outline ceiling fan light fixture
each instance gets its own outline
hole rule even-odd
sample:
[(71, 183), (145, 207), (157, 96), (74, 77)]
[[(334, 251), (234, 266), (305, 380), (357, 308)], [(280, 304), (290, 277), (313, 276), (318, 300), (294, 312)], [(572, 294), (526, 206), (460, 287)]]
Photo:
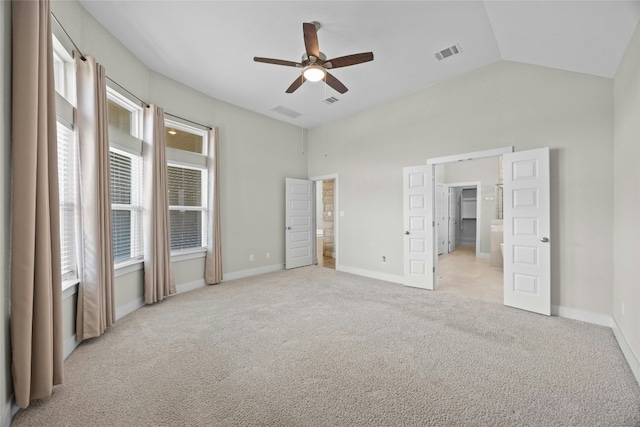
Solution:
[(308, 66), (304, 68), (303, 74), (306, 80), (308, 80), (312, 82), (316, 82), (324, 79), (326, 75), (325, 69), (321, 65), (313, 64)]

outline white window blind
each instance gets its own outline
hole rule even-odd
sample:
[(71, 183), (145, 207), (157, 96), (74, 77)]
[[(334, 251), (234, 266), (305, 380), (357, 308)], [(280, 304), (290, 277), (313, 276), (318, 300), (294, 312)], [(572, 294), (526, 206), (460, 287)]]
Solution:
[(112, 228), (114, 259), (116, 263), (132, 259), (141, 258), (143, 254), (143, 231), (142, 170), (143, 166), (142, 157), (112, 148), (110, 148), (110, 169), (112, 216)]
[(206, 169), (187, 167), (168, 164), (169, 203), (170, 207), (170, 238), (172, 251), (199, 248), (206, 246), (206, 216), (207, 174)]
[(60, 121), (57, 122), (58, 162), (58, 170), (60, 210), (61, 258), (62, 276), (64, 280), (77, 278), (76, 260), (75, 239), (75, 194), (77, 186), (75, 170), (76, 166), (75, 143), (75, 136), (74, 131)]

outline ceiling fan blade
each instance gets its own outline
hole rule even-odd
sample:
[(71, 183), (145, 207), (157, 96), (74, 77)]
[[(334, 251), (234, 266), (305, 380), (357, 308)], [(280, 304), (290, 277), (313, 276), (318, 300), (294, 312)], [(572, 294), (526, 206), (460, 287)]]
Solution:
[(300, 87), (306, 80), (306, 78), (301, 74), (290, 86), (286, 91), (286, 93), (292, 93)]
[(347, 87), (334, 76), (331, 74), (327, 72), (326, 75), (326, 79), (325, 81), (327, 85), (328, 85), (337, 91), (342, 94), (346, 93), (348, 91)]
[[(375, 58), (372, 52), (364, 52), (366, 53), (361, 53), (344, 56), (325, 61), (325, 66), (328, 68), (333, 69), (362, 63), (371, 61)], [(331, 65), (329, 68), (329, 62)]]
[(304, 41), (307, 55), (310, 57), (312, 56), (319, 59), (319, 48), (317, 34), (317, 30), (315, 24), (311, 23), (303, 23), (303, 29)]
[(259, 62), (278, 65), (296, 67), (302, 67), (302, 64), (296, 62), (277, 59), (258, 57), (254, 57), (254, 62)]

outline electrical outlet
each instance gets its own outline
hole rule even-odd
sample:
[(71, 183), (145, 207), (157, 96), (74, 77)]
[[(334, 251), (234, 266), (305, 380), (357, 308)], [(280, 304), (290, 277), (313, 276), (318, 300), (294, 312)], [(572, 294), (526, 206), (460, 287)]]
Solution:
[(266, 254), (266, 258), (269, 259), (270, 257), (270, 252), (267, 252)]
[(249, 261), (253, 261), (254, 260), (254, 256), (255, 255), (251, 254), (249, 256)]
[(381, 258), (381, 262), (384, 263), (386, 263), (386, 256), (382, 256)]

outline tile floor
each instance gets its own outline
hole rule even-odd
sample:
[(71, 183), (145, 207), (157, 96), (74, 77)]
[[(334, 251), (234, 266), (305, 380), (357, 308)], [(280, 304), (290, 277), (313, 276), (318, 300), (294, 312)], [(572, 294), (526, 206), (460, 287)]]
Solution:
[(318, 265), (327, 268), (335, 269), (335, 259), (331, 257), (321, 256), (322, 252), (323, 242), (323, 237), (318, 235), (316, 239), (317, 243)]
[(475, 258), (475, 247), (458, 246), (455, 251), (448, 254), (438, 255), (438, 268), (439, 282), (437, 290), (461, 296), (499, 303), (503, 304), (503, 268), (490, 266), (489, 259)]

